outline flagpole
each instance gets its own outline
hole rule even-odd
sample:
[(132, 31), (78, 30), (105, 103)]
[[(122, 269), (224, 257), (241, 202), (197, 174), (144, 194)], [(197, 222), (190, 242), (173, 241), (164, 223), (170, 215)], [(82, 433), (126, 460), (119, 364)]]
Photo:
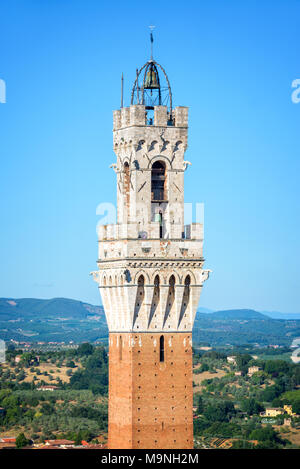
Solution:
[(124, 78), (123, 79), (123, 74), (122, 72), (121, 81), (121, 108), (123, 108), (123, 84)]
[(156, 27), (154, 26), (149, 26), (150, 32), (150, 37), (151, 53), (151, 61), (153, 61), (153, 29)]

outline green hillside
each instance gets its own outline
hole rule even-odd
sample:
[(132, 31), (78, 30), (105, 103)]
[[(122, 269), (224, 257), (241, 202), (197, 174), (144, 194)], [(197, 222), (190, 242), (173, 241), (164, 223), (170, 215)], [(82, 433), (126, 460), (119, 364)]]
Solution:
[[(91, 305), (80, 301), (63, 298), (45, 299), (22, 299), (0, 298), (0, 339), (33, 342), (43, 341), (48, 342), (81, 342), (86, 341), (93, 342), (107, 338), (108, 332), (103, 307)], [(193, 333), (193, 340), (194, 344), (206, 343), (215, 346), (247, 344), (253, 344), (266, 345), (271, 344), (290, 345), (294, 337), (300, 337), (300, 320), (291, 320), (273, 319), (257, 311), (245, 309), (237, 309), (207, 313), (197, 312)]]
[(211, 313), (210, 317), (214, 317), (212, 318), (217, 319), (242, 320), (268, 320), (271, 318), (261, 313), (254, 310), (248, 309), (236, 309), (234, 310), (224, 310), (218, 311)]

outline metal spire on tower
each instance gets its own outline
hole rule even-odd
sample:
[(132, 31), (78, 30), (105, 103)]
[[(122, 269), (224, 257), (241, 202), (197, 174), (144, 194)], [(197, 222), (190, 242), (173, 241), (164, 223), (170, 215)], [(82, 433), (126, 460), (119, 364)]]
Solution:
[(121, 80), (121, 108), (123, 108), (123, 97), (124, 81), (123, 73), (122, 71)]
[(151, 56), (150, 60), (152, 61), (153, 59), (153, 31), (155, 27), (155, 26), (150, 25), (149, 27), (150, 31), (150, 38), (151, 52)]

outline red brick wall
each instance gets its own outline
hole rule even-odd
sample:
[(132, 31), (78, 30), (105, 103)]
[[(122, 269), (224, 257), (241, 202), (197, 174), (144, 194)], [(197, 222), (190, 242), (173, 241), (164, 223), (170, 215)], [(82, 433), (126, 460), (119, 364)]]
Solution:
[[(193, 448), (193, 428), (192, 401), (193, 397), (192, 380), (192, 356), (191, 333), (127, 333), (121, 334), (111, 332), (109, 351), (109, 437), (108, 444), (109, 448), (178, 449)], [(164, 335), (164, 362), (160, 361), (160, 335)], [(122, 337), (122, 355), (120, 351), (120, 337)]]

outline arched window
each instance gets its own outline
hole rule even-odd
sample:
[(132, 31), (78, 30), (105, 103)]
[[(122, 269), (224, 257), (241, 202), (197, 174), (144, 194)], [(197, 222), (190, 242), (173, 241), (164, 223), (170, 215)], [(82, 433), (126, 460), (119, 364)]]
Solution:
[(164, 362), (165, 349), (164, 348), (164, 336), (162, 336), (164, 335), (160, 336), (160, 362)]
[(135, 303), (134, 316), (133, 323), (135, 324), (138, 318), (138, 316), (143, 304), (145, 294), (144, 283), (145, 285), (145, 280), (143, 275), (140, 275), (137, 282), (137, 294)]
[(187, 275), (184, 282), (184, 290), (181, 307), (179, 318), (179, 322), (178, 325), (182, 324), (181, 323), (181, 322), (186, 315), (186, 314), (189, 310), (190, 302), (190, 291), (191, 279), (190, 275)]
[(175, 294), (175, 279), (174, 275), (170, 275), (172, 276), (169, 279), (169, 284), (167, 301), (165, 313), (164, 318), (164, 322), (163, 324), (164, 326), (167, 320), (171, 315), (171, 312), (174, 306)]
[(138, 279), (138, 286), (141, 287), (139, 286), (143, 287), (144, 285), (145, 280), (144, 282), (144, 276), (142, 275), (140, 275)]
[(185, 287), (189, 287), (189, 286), (191, 282), (190, 275), (187, 275), (185, 279), (185, 283), (184, 281), (185, 285)]
[(128, 162), (125, 162), (124, 165), (124, 179), (123, 186), (126, 203), (127, 208), (129, 208), (130, 200), (130, 177), (129, 166)]
[(154, 317), (157, 310), (160, 299), (160, 282), (159, 275), (156, 275), (154, 281), (154, 285), (152, 301), (150, 311), (149, 317), (148, 326), (149, 327), (153, 318)]
[(154, 284), (155, 288), (158, 288), (158, 293), (159, 291), (160, 280), (159, 275), (156, 275), (154, 280)]
[(160, 201), (167, 201), (166, 192), (166, 167), (164, 162), (160, 161), (156, 161), (152, 166), (151, 179), (151, 199), (153, 202)]

